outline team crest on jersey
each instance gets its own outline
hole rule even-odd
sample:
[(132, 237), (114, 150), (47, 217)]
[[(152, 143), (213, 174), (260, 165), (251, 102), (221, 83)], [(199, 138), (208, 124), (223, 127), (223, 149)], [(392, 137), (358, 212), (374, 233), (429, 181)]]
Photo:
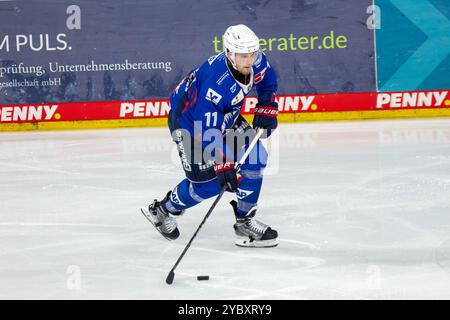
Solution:
[(237, 83), (234, 83), (232, 87), (231, 86), (230, 90), (233, 94), (236, 90), (237, 88)]
[(174, 203), (182, 206), (187, 206), (179, 199), (178, 192), (178, 187), (175, 187), (175, 188), (172, 192), (170, 197), (172, 202)]
[(242, 199), (249, 196), (253, 193), (254, 193), (254, 191), (250, 191), (238, 188), (236, 194), (238, 199)]
[(254, 79), (254, 83), (256, 84), (262, 81), (267, 70), (267, 67), (265, 67), (262, 71), (255, 75)]
[(218, 104), (222, 98), (222, 96), (218, 93), (212, 89), (210, 88), (209, 88), (206, 94), (206, 95), (205, 99), (212, 102), (216, 105), (218, 105)]
[(238, 94), (234, 97), (232, 101), (232, 105), (236, 105), (237, 104), (243, 100), (245, 96), (242, 89), (241, 89)]

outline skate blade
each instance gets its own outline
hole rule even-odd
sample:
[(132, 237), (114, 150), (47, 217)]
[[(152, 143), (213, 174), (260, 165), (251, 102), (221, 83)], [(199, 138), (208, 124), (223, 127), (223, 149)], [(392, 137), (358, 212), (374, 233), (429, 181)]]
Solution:
[(240, 237), (236, 239), (235, 244), (235, 245), (240, 247), (257, 248), (266, 248), (275, 247), (279, 244), (277, 239), (265, 240), (253, 240), (246, 237)]
[(164, 238), (170, 241), (176, 240), (169, 237), (160, 231), (160, 229), (155, 224), (152, 219), (152, 217), (151, 213), (147, 210), (140, 208), (141, 212), (147, 219), (155, 228)]

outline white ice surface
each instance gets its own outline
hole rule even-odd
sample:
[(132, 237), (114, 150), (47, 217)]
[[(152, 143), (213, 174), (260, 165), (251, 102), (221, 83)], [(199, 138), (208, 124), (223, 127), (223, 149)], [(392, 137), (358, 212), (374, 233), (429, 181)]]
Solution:
[[(0, 299), (379, 299), (450, 299), (450, 119), (318, 123), (280, 125), (278, 173), (266, 175), (258, 212), (258, 218), (279, 231), (280, 243), (277, 248), (263, 249), (238, 248), (234, 245), (233, 216), (229, 202), (234, 196), (227, 193), (206, 223), (178, 268), (172, 287), (165, 283), (166, 276), (211, 204), (209, 200), (193, 208), (178, 220), (181, 236), (174, 242), (165, 241), (139, 212), (139, 208), (162, 196), (184, 177), (180, 163), (172, 161), (173, 146), (166, 128), (84, 131), (0, 133)], [(210, 281), (196, 281), (196, 275), (210, 275)]]

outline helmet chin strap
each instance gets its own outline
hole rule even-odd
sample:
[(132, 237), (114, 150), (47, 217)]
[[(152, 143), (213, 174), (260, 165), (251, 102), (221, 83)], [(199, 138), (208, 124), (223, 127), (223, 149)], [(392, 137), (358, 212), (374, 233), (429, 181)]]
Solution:
[(230, 55), (229, 60), (231, 64), (235, 70), (238, 70), (236, 65), (235, 62), (235, 57), (236, 57), (235, 53), (227, 50), (227, 54), (229, 51)]

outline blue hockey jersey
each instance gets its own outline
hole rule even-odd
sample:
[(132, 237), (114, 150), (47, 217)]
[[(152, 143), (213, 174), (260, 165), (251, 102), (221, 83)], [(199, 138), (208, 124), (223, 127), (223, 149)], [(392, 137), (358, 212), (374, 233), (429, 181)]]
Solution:
[(188, 130), (193, 137), (194, 133), (194, 122), (201, 125), (202, 133), (211, 128), (219, 129), (223, 132), (231, 127), (239, 115), (245, 98), (250, 92), (253, 86), (256, 87), (259, 103), (268, 103), (274, 101), (277, 84), (276, 74), (268, 62), (265, 54), (261, 52), (258, 56), (253, 66), (250, 80), (248, 85), (242, 84), (235, 79), (230, 71), (226, 61), (226, 54), (223, 52), (210, 58), (198, 68), (190, 72), (174, 89), (170, 96), (170, 101), (172, 117), (172, 127)]

